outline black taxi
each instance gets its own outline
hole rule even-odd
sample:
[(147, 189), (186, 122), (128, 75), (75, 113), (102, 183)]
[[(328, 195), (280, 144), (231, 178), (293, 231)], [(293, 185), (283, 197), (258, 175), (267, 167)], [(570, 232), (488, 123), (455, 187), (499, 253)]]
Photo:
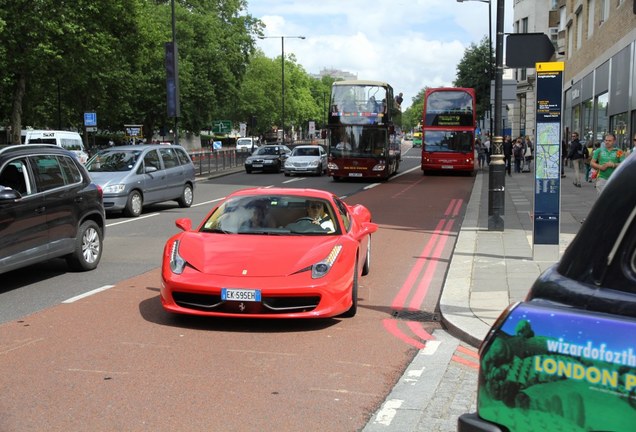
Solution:
[(511, 305), (496, 321), (481, 345), (476, 413), (464, 414), (458, 419), (458, 432), (545, 431), (605, 431), (624, 432), (636, 430), (636, 291), (636, 157), (633, 153), (615, 171), (578, 232), (558, 263), (542, 274), (533, 284), (525, 301)]

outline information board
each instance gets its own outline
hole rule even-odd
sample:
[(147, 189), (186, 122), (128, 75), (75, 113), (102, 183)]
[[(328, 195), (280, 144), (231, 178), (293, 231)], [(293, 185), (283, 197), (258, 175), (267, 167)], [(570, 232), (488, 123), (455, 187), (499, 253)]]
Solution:
[(536, 63), (536, 82), (537, 100), (536, 104), (535, 171), (533, 238), (536, 245), (559, 245), (560, 201), (561, 144), (562, 91), (564, 63), (560, 62)]

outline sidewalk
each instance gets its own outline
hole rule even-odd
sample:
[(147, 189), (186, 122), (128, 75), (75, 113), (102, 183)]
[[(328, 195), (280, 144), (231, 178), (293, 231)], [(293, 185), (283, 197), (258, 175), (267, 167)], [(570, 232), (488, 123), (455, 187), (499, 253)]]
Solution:
[[(514, 174), (505, 178), (505, 202), (504, 231), (488, 231), (488, 169), (477, 172), (473, 189), (447, 274), (440, 302), (440, 310), (446, 330), (433, 332), (435, 340), (427, 342), (426, 348), (418, 352), (380, 408), (373, 415), (362, 432), (455, 432), (457, 425), (457, 418), (461, 413), (476, 411), (477, 374), (452, 359), (461, 340), (477, 348), (501, 312), (511, 303), (522, 300), (539, 274), (557, 261), (535, 260), (532, 247), (534, 180), (534, 173)], [(597, 197), (597, 193), (592, 183), (584, 183), (580, 189), (573, 185), (573, 169), (565, 168), (566, 177), (561, 179), (561, 212), (559, 257), (575, 235)]]
[[(461, 340), (477, 347), (501, 312), (511, 303), (522, 300), (537, 277), (556, 261), (541, 261), (533, 257), (533, 224), (532, 217), (534, 193), (534, 173), (513, 174), (505, 178), (505, 200), (504, 231), (488, 231), (488, 170), (477, 172), (476, 179), (446, 279), (440, 302), (442, 320), (450, 333)], [(561, 179), (561, 211), (559, 257), (575, 235), (598, 196), (593, 183), (583, 183), (581, 188), (573, 186), (574, 170), (566, 166), (566, 177)]]

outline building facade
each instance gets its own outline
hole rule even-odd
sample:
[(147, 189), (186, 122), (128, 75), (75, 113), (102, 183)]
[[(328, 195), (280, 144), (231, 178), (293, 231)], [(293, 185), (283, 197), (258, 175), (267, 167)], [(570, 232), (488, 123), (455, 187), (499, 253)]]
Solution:
[[(563, 105), (563, 139), (569, 141), (571, 132), (576, 131), (587, 142), (602, 142), (605, 133), (612, 132), (617, 136), (617, 146), (624, 149), (634, 146), (632, 139), (636, 132), (636, 0), (514, 0), (514, 32), (542, 32), (549, 35), (555, 45), (555, 54), (552, 61), (565, 61)], [(517, 130), (513, 127), (513, 134), (534, 135), (535, 114), (534, 84), (536, 75), (534, 69), (516, 69), (515, 74), (517, 81), (517, 99), (512, 122), (519, 125)]]
[(602, 142), (604, 133), (613, 132), (617, 138), (617, 146), (623, 149), (632, 148), (632, 138), (636, 132), (636, 7), (635, 0), (561, 0), (559, 4), (560, 25), (564, 26), (563, 37), (560, 41), (559, 52), (563, 53), (565, 61), (564, 82), (564, 131), (567, 139), (572, 131), (578, 132), (586, 141)]

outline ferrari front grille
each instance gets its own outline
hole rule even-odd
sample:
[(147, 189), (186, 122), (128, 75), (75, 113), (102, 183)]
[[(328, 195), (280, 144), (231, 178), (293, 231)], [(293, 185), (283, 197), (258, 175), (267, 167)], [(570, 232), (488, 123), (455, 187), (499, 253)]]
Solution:
[(180, 292), (173, 292), (172, 295), (174, 300), (177, 305), (183, 308), (208, 312), (231, 313), (270, 314), (280, 314), (298, 312), (308, 312), (314, 310), (318, 305), (320, 301), (320, 296), (263, 296), (261, 302), (253, 302), (223, 301), (220, 295)]

